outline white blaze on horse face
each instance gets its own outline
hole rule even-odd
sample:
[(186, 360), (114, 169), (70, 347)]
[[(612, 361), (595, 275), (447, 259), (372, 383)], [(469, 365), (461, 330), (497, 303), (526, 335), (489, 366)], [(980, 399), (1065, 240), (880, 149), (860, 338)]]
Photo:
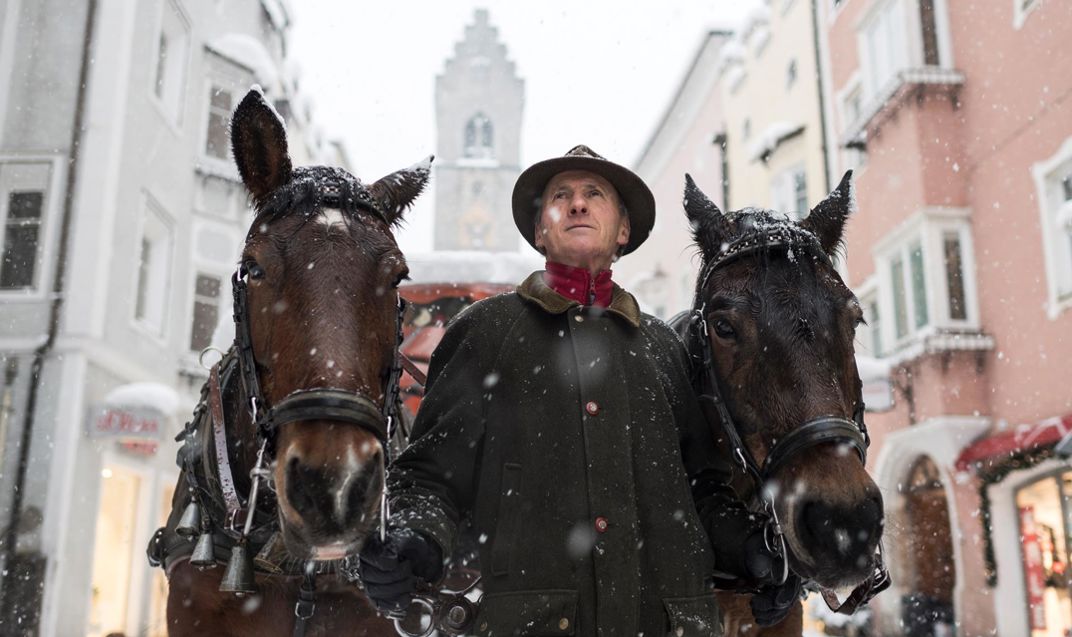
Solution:
[(340, 209), (334, 208), (322, 208), (317, 221), (328, 228), (336, 226), (345, 227), (345, 220)]

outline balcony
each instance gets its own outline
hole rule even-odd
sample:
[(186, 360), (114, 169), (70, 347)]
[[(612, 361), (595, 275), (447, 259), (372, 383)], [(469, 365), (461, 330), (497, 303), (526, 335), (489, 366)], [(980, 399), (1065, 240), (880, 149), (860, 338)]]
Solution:
[(868, 100), (860, 111), (860, 115), (847, 128), (839, 142), (842, 147), (865, 151), (868, 134), (876, 131), (903, 106), (913, 98), (919, 101), (928, 95), (947, 95), (955, 106), (959, 89), (965, 79), (963, 74), (955, 70), (936, 66), (925, 66), (900, 70)]

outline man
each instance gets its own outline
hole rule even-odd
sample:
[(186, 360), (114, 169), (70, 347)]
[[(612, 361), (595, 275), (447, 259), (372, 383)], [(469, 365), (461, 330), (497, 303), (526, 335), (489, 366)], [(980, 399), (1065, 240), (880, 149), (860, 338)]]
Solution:
[(547, 271), (534, 273), (513, 292), (476, 303), (453, 320), (432, 359), (426, 395), (416, 421), (411, 443), (390, 468), (388, 489), (392, 504), (392, 530), (385, 544), (373, 538), (362, 555), (362, 574), (368, 594), (383, 609), (406, 605), (419, 581), (434, 582), (442, 575), (443, 557), (451, 553), (461, 521), (469, 519), (479, 537), (483, 596), (474, 634), (665, 635), (710, 635), (719, 631), (719, 614), (711, 589), (715, 570), (753, 579), (769, 574), (769, 558), (751, 545), (762, 546), (760, 526), (728, 492), (730, 467), (715, 454), (708, 427), (690, 387), (683, 345), (665, 323), (641, 313), (634, 298), (611, 281), (610, 265), (617, 257), (632, 252), (646, 239), (655, 221), (653, 194), (637, 175), (579, 145), (564, 156), (537, 163), (520, 175), (513, 193), (514, 220), (523, 236), (547, 258)]

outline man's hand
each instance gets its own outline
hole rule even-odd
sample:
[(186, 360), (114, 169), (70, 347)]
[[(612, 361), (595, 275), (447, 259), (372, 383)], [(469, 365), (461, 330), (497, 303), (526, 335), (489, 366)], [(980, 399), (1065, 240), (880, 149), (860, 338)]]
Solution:
[(430, 584), (439, 580), (443, 569), (441, 551), (434, 541), (414, 530), (403, 528), (390, 528), (384, 541), (375, 535), (367, 541), (360, 554), (361, 576), (367, 595), (382, 613), (405, 611), (417, 589), (420, 580)]
[(770, 581), (775, 567), (781, 567), (781, 564), (776, 564), (781, 558), (768, 549), (764, 537), (764, 528), (760, 527), (747, 538), (742, 547), (745, 554), (745, 564), (748, 571), (747, 576), (759, 585)]
[(799, 604), (802, 592), (801, 580), (796, 574), (790, 573), (785, 583), (781, 585), (767, 585), (762, 587), (759, 592), (753, 595), (750, 605), (754, 619), (759, 626), (772, 626), (779, 623), (784, 619), (795, 604)]

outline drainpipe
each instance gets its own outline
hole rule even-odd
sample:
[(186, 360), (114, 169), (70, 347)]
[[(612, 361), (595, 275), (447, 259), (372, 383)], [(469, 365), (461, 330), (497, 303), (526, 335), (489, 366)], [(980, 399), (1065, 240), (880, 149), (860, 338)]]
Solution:
[(825, 186), (824, 192), (830, 192), (833, 187), (830, 174), (829, 151), (827, 143), (826, 99), (822, 79), (823, 75), (820, 49), (818, 0), (811, 0), (811, 8), (813, 25), (813, 45), (815, 56), (817, 91), (819, 102), (819, 109), (821, 144), (821, 149), (823, 161), (824, 182)]
[(713, 142), (719, 148), (721, 168), (722, 193), (723, 209), (729, 210), (730, 181), (728, 169), (728, 139), (725, 132), (720, 132), (715, 135)]
[(3, 597), (0, 624), (4, 634), (37, 635), (39, 624), (47, 558), (37, 550), (21, 554), (17, 552), (19, 528), (24, 521), (23, 500), (34, 426), (34, 419), (44, 363), (53, 348), (60, 328), (66, 266), (78, 173), (78, 161), (85, 115), (88, 77), (91, 64), (91, 51), (97, 11), (97, 0), (88, 0), (78, 87), (69, 152), (57, 258), (55, 267), (47, 339), (35, 350), (30, 372), (30, 383), (25, 407), (9, 523), (4, 533), (4, 570), (2, 580)]

